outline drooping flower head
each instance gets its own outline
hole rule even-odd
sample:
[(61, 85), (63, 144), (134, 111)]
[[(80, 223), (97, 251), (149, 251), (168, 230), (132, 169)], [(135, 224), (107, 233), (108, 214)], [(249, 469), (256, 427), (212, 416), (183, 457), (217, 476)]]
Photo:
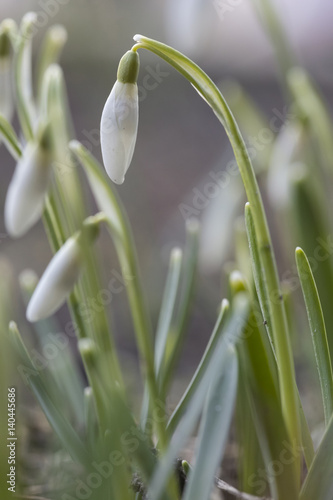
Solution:
[(84, 221), (82, 229), (68, 239), (51, 260), (39, 282), (32, 296), (28, 306), (26, 315), (29, 322), (35, 322), (48, 317), (57, 311), (65, 301), (78, 279), (84, 264), (85, 254), (88, 246), (93, 244), (97, 237), (99, 232), (99, 224), (101, 220), (98, 216), (90, 217)]
[(133, 155), (137, 136), (139, 108), (138, 107), (138, 91), (137, 82), (139, 67), (139, 57), (136, 51), (130, 50), (121, 58), (118, 69), (117, 79), (106, 102), (102, 113), (100, 130), (101, 138), (101, 148), (104, 165), (107, 173), (113, 182), (120, 184), (124, 183), (125, 174), (131, 162)]

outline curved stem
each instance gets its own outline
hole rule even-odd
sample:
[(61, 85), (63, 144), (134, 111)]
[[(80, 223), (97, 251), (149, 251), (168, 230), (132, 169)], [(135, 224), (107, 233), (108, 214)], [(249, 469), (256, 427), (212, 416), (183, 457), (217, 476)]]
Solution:
[[(179, 52), (161, 43), (142, 36), (138, 35), (134, 38), (138, 43), (132, 49), (136, 50), (143, 48), (149, 50), (163, 59), (171, 65), (191, 83), (212, 109), (219, 120), (224, 127), (232, 147), (242, 177), (248, 200), (251, 206), (258, 240), (258, 244), (269, 305), (270, 316), (277, 357), (280, 368), (279, 377), (282, 408), (290, 439), (295, 449), (301, 442), (301, 437), (297, 396), (295, 385), (290, 381), (295, 380), (295, 372), (284, 303), (280, 288), (276, 262), (265, 212), (259, 188), (253, 168), (245, 143), (230, 109), (221, 93), (213, 82), (199, 66)], [(297, 466), (297, 480), (299, 483), (300, 469), (300, 462)]]

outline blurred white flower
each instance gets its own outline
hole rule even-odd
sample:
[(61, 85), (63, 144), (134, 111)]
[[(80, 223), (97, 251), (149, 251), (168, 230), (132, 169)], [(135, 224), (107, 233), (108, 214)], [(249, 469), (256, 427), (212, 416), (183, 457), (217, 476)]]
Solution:
[(46, 318), (51, 315), (63, 304), (78, 278), (80, 273), (82, 261), (82, 251), (79, 243), (77, 237), (70, 237), (55, 255), (50, 262), (38, 284), (29, 303), (26, 314), (27, 318), (30, 322), (34, 322)]
[(215, 272), (221, 269), (222, 264), (225, 260), (230, 249), (233, 238), (235, 219), (241, 208), (243, 201), (243, 188), (240, 175), (236, 177), (230, 177), (225, 186), (220, 188), (218, 195), (212, 199), (205, 209), (202, 216), (200, 237), (199, 256), (199, 265), (201, 270), (208, 274)]
[(203, 0), (169, 0), (166, 4), (165, 18), (167, 39), (171, 45), (175, 46), (180, 50), (190, 55), (196, 54), (196, 56), (206, 53), (212, 34), (216, 27), (218, 14), (214, 6), (213, 0), (210, 2)]
[(58, 310), (65, 301), (78, 279), (84, 263), (84, 259), (87, 246), (93, 243), (98, 235), (100, 219), (92, 217), (85, 221), (83, 229), (68, 239), (53, 257), (48, 265), (35, 290), (28, 305), (26, 316), (30, 322), (35, 322), (48, 317)]
[(284, 126), (280, 131), (273, 147), (269, 168), (267, 174), (267, 190), (270, 201), (272, 205), (275, 209), (280, 210), (286, 207), (290, 200), (290, 186), (291, 170), (290, 166), (294, 162), (301, 144), (304, 139), (304, 130), (300, 123), (292, 121)]
[(139, 61), (137, 53), (129, 50), (123, 57), (120, 62), (118, 70), (117, 80), (107, 100), (102, 113), (100, 130), (101, 136), (101, 147), (104, 165), (107, 173), (111, 180), (117, 184), (122, 184), (125, 178), (125, 174), (128, 169), (132, 159), (136, 142), (138, 125), (139, 107), (137, 80), (139, 65)]
[(5, 203), (5, 225), (8, 232), (12, 237), (18, 237), (24, 234), (38, 221), (42, 214), (44, 207), (45, 200), (51, 176), (51, 156), (49, 147), (42, 141), (27, 144), (22, 156), (19, 160), (8, 190)]

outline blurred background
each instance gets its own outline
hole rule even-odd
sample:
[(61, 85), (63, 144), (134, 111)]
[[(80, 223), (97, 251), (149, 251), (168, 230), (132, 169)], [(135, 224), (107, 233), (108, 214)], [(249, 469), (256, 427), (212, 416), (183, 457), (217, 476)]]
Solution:
[[(223, 130), (214, 115), (183, 78), (151, 54), (141, 52), (141, 67), (139, 80), (140, 104), (140, 126), (134, 158), (124, 184), (117, 189), (127, 209), (134, 232), (152, 314), (155, 321), (161, 297), (170, 250), (175, 245), (183, 245), (185, 237), (185, 218), (193, 214), (204, 222), (197, 290), (183, 358), (179, 368), (180, 382), (175, 389), (175, 398), (183, 389), (182, 379), (188, 381), (209, 337), (219, 302), (226, 290), (226, 278), (221, 279), (221, 265), (232, 258), (232, 230), (237, 216), (243, 213), (244, 201), (240, 195), (240, 204), (232, 203), (239, 195), (237, 190), (233, 196), (233, 183), (225, 196), (231, 197), (232, 210), (227, 219), (219, 212), (211, 230), (207, 213), (214, 205), (206, 198), (200, 201), (199, 194), (210, 179), (210, 173), (220, 171), (233, 159)], [(274, 51), (250, 0), (93, 0), (16, 0), (0, 0), (0, 18), (12, 17), (18, 22), (27, 10), (37, 11), (39, 26), (34, 43), (35, 49), (51, 24), (63, 24), (69, 34), (62, 60), (77, 137), (100, 159), (98, 132), (102, 109), (114, 82), (119, 59), (133, 44), (132, 36), (138, 33), (166, 42), (189, 55), (232, 95), (237, 86), (233, 82), (237, 80), (269, 119), (278, 115), (282, 126), (285, 102), (281, 89)], [(333, 75), (333, 33), (332, 29), (333, 3), (329, 0), (278, 0), (274, 3), (299, 64), (305, 67), (313, 77), (331, 109), (332, 105)], [(0, 150), (1, 171), (0, 252), (11, 261), (16, 278), (26, 267), (42, 273), (51, 256), (41, 224), (37, 225), (20, 242), (7, 238), (3, 222), (3, 206), (6, 192), (15, 164), (2, 146)], [(124, 362), (132, 363), (136, 356), (125, 293), (114, 297), (112, 306), (118, 341)], [(101, 249), (106, 282), (118, 266), (107, 234), (103, 234)], [(13, 303), (20, 303), (18, 290), (12, 294)], [(281, 257), (279, 264), (283, 273), (286, 265)], [(60, 319), (67, 315), (62, 309)]]

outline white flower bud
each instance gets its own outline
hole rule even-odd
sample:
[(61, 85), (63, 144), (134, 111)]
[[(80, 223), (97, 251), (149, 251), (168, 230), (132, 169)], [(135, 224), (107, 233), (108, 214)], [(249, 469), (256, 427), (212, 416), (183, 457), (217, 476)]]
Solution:
[(137, 135), (139, 110), (138, 103), (138, 95), (137, 78), (139, 66), (138, 53), (129, 50), (123, 57), (120, 62), (118, 70), (117, 80), (107, 100), (102, 113), (100, 130), (101, 136), (101, 147), (104, 165), (107, 173), (113, 182), (120, 184), (124, 183), (125, 174), (131, 162), (133, 156)]
[(85, 221), (83, 229), (68, 239), (51, 260), (39, 282), (29, 302), (26, 314), (28, 321), (35, 322), (50, 316), (58, 310), (65, 301), (78, 279), (84, 264), (85, 250), (86, 245), (92, 244), (98, 235), (100, 219), (92, 217)]
[(5, 204), (5, 225), (8, 232), (12, 237), (18, 237), (24, 234), (38, 221), (42, 214), (51, 175), (51, 156), (49, 147), (45, 142), (47, 140), (45, 135), (39, 142), (28, 143), (19, 161), (8, 189)]

